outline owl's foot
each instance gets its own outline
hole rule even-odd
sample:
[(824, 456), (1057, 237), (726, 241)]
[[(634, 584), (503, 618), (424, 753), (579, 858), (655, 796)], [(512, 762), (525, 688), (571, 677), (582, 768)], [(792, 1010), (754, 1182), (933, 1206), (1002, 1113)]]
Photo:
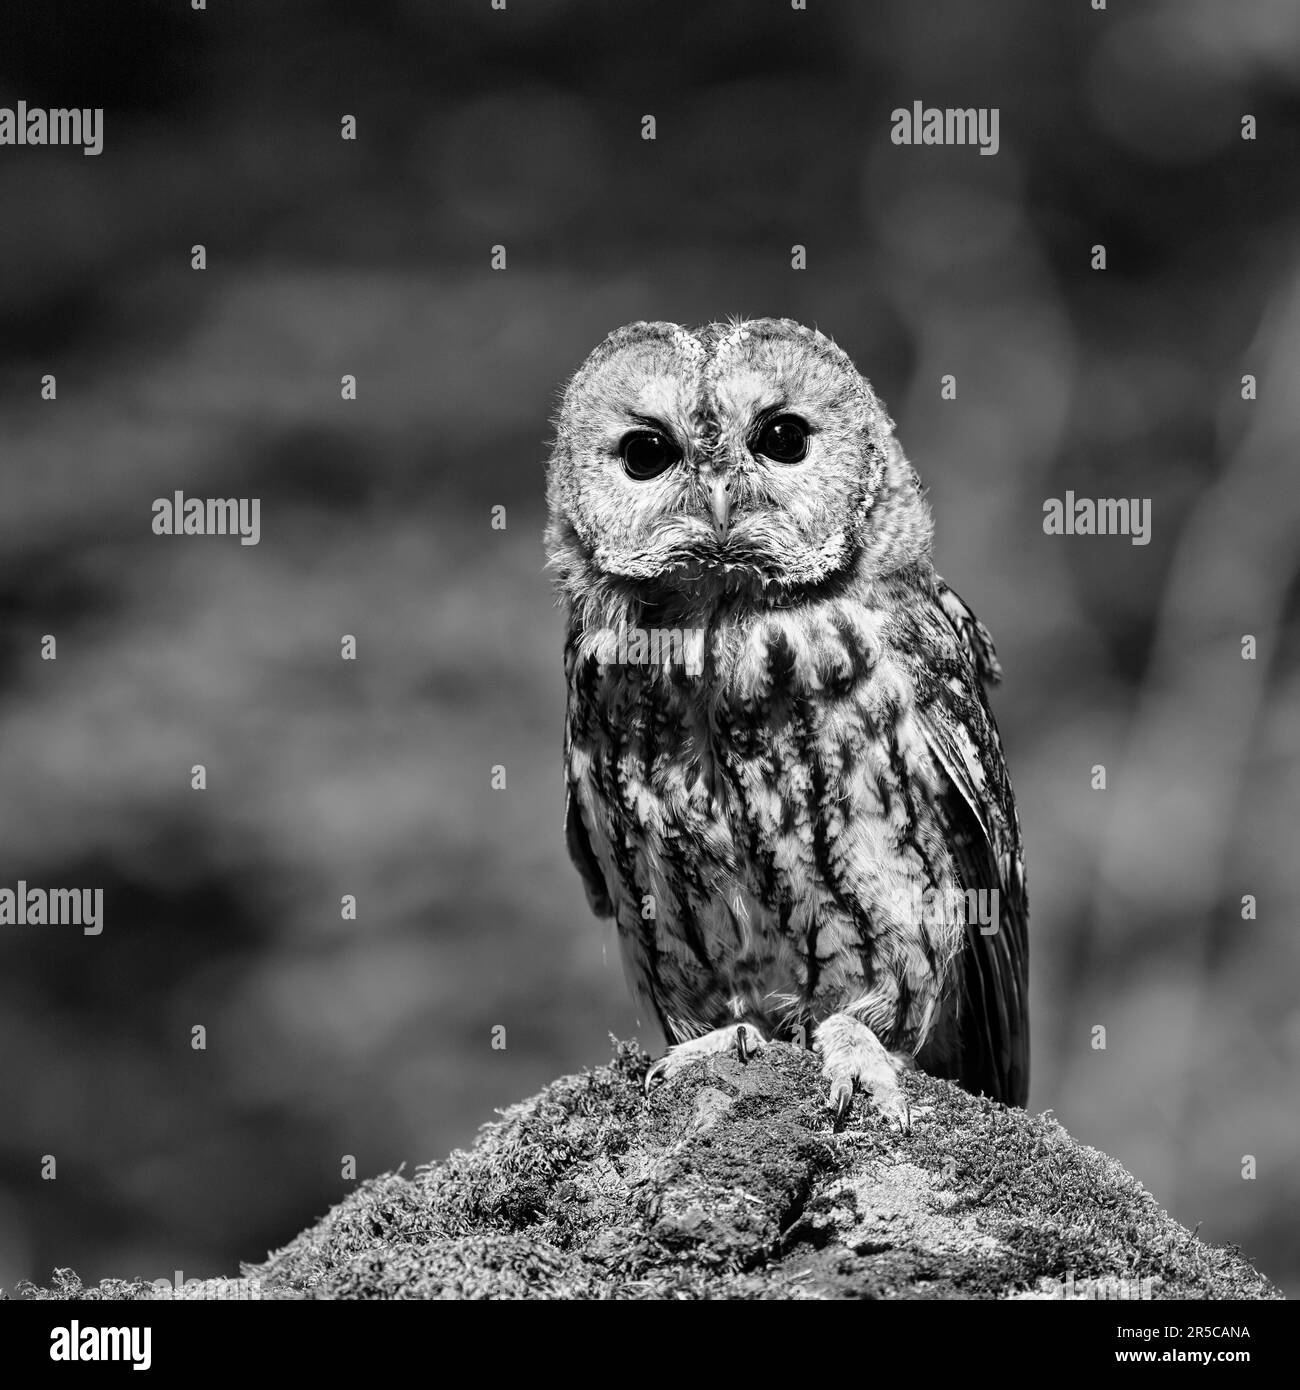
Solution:
[(658, 1083), (670, 1079), (687, 1067), (709, 1056), (734, 1050), (743, 1063), (765, 1047), (767, 1043), (757, 1028), (747, 1023), (739, 1023), (718, 1029), (675, 1045), (649, 1069), (644, 1083), (647, 1093)]
[(815, 1045), (823, 1060), (823, 1075), (830, 1083), (828, 1106), (838, 1120), (842, 1118), (851, 1103), (856, 1085), (861, 1085), (876, 1110), (905, 1133), (910, 1132), (910, 1115), (908, 1105), (898, 1081), (894, 1061), (871, 1029), (850, 1015), (838, 1013), (829, 1017), (818, 1026), (814, 1035)]

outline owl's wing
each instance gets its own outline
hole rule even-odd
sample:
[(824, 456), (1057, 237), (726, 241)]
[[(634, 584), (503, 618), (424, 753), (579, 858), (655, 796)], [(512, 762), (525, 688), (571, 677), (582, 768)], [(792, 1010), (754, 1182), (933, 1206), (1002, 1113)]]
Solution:
[(582, 879), (590, 907), (598, 917), (611, 917), (614, 911), (609, 892), (589, 835), (571, 776), (574, 742), (582, 737), (575, 706), (579, 696), (574, 680), (577, 659), (571, 638), (566, 645), (565, 662), (569, 706), (566, 712), (564, 747), (564, 764), (566, 771), (565, 839), (569, 854)]
[(913, 669), (917, 714), (928, 746), (948, 779), (936, 809), (963, 888), (998, 892), (998, 929), (985, 936), (978, 921), (967, 925), (957, 1006), (957, 1078), (965, 1088), (1017, 1106), (1027, 1103), (1029, 1077), (1027, 896), (1019, 822), (996, 722), (985, 697), (983, 681), (995, 682), (1001, 674), (989, 632), (958, 595), (936, 576), (935, 599), (913, 611), (920, 626)]
[(591, 909), (597, 916), (608, 917), (613, 916), (613, 906), (584, 822), (581, 809), (573, 787), (569, 784), (566, 795), (565, 833), (567, 847), (571, 858), (580, 873)]

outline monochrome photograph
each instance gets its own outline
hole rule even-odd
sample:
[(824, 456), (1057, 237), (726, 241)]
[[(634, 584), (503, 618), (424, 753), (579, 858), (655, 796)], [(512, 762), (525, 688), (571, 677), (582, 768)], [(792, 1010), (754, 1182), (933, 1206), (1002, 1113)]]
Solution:
[[(1300, 9), (1287, 0), (312, 0), (51, 0), (0, 21), (2, 632), (0, 655), (0, 1286), (31, 1364), (117, 1361), (156, 1371), (239, 1364), (225, 1327), (280, 1327), (273, 1302), (961, 1302), (966, 1337), (1055, 1328), (1087, 1363), (1261, 1361), (1300, 1275)], [(346, 1310), (372, 1338), (425, 1336), (398, 1315)]]

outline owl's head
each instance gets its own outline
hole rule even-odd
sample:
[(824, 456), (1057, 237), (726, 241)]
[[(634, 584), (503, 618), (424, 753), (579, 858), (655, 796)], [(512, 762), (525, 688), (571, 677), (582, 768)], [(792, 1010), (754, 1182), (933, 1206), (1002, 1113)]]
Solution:
[(658, 601), (736, 594), (774, 603), (842, 574), (886, 571), (928, 554), (932, 526), (914, 474), (893, 437), (893, 421), (846, 354), (824, 335), (786, 319), (713, 323), (695, 332), (671, 323), (637, 322), (615, 331), (593, 351), (565, 389), (548, 474), (548, 549), (563, 588), (577, 598), (592, 586)]

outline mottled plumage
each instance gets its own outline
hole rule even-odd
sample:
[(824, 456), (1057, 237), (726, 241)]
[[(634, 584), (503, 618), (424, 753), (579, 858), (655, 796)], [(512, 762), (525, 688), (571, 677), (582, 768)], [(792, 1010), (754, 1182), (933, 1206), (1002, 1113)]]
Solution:
[[(596, 913), (615, 918), (629, 982), (676, 1044), (661, 1072), (723, 1045), (762, 1046), (766, 1040), (817, 1040), (838, 1108), (859, 1081), (886, 1113), (907, 1122), (891, 1065), (918, 1064), (1009, 1103), (1024, 1104), (1028, 1086), (1026, 899), (1016, 810), (984, 684), (1000, 674), (987, 630), (932, 570), (930, 513), (883, 407), (844, 353), (822, 335), (787, 320), (758, 320), (687, 329), (649, 322), (620, 328), (595, 350), (566, 388), (549, 473), (548, 550), (567, 612), (566, 839)], [(687, 635), (643, 654), (625, 636), (637, 632)], [(993, 908), (987, 927), (965, 917), (966, 901)]]

